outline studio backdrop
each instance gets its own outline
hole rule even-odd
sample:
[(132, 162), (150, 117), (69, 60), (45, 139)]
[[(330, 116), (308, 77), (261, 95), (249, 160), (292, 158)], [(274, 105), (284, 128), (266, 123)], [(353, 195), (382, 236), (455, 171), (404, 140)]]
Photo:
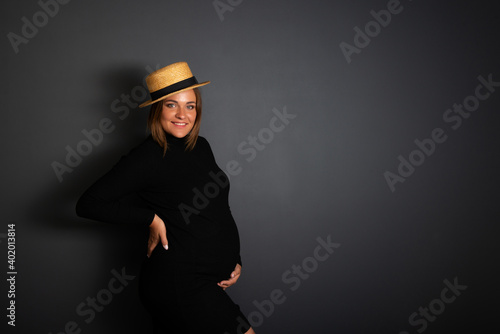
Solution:
[(500, 7), (496, 1), (437, 1), (413, 0), (337, 1), (234, 0), (128, 1), (28, 0), (6, 3), (1, 12), (1, 90), (2, 214), (0, 230), (2, 333), (145, 333), (151, 329), (150, 318), (140, 302), (137, 291), (140, 268), (146, 256), (147, 230), (141, 227), (100, 223), (75, 216), (75, 204), (82, 192), (148, 135), (146, 123), (149, 110), (137, 106), (150, 98), (144, 80), (152, 71), (178, 61), (186, 61), (199, 80), (212, 82), (202, 88), (203, 114), (200, 134), (209, 141), (219, 166), (231, 178), (230, 205), (240, 233), (243, 268), (240, 280), (227, 291), (259, 333), (453, 333), (467, 329), (476, 334), (499, 326), (499, 187)]

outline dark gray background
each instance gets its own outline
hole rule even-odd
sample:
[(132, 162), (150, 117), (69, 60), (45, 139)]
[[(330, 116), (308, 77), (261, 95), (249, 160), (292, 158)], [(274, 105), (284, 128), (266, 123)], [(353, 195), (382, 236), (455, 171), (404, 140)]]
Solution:
[[(387, 1), (230, 1), (235, 5), (220, 18), (211, 1), (72, 1), (59, 7), (59, 12), (15, 53), (6, 35), (11, 32), (21, 35), (22, 17), (32, 18), (42, 7), (35, 1), (12, 2), (2, 9), (2, 76), (0, 93), (4, 104), (0, 119), (2, 135), (2, 234), (10, 221), (17, 225), (17, 326), (8, 330), (17, 333), (60, 333), (69, 321), (75, 321), (82, 333), (140, 333), (150, 322), (137, 297), (137, 277), (89, 323), (75, 311), (78, 305), (107, 287), (114, 270), (137, 276), (145, 253), (145, 231), (139, 228), (108, 225), (75, 217), (74, 204), (82, 191), (146, 136), (146, 110), (133, 107), (122, 121), (110, 104), (143, 83), (147, 66), (155, 69), (177, 61), (187, 61), (198, 79), (213, 81), (202, 89), (204, 105), (202, 133), (210, 143), (222, 169), (230, 159), (240, 162), (243, 170), (232, 178), (230, 203), (240, 231), (244, 266), (241, 280), (228, 291), (247, 316), (253, 313), (256, 333), (415, 333), (424, 327), (409, 324), (410, 315), (440, 298), (446, 280), (468, 286), (424, 331), (428, 333), (449, 333), (467, 328), (480, 333), (487, 325), (498, 326), (499, 198), (498, 194), (500, 86), (455, 131), (442, 119), (445, 111), (474, 93), (480, 75), (500, 82), (499, 49), (499, 6), (493, 1), (401, 1), (402, 11), (348, 63), (339, 46), (341, 42), (353, 44), (355, 26), (362, 28), (373, 18), (369, 11), (387, 9)], [(413, 140), (428, 138), (434, 128), (442, 128), (448, 138), (392, 193), (383, 175), (385, 171), (397, 172), (399, 154), (407, 158), (416, 147)], [(67, 144), (74, 149), (84, 137), (81, 131), (94, 129), (106, 117), (116, 126), (71, 173), (65, 173), (60, 183), (51, 165), (55, 161), (64, 163)], [(297, 116), (250, 162), (238, 150), (238, 145), (268, 127), (275, 108)], [(320, 262), (294, 292), (281, 276), (295, 265), (310, 264), (318, 238), (328, 238), (341, 245), (326, 261)], [(262, 303), (277, 288), (287, 299), (259, 320), (255, 304)], [(2, 263), (1, 309), (7, 308), (6, 273), (6, 239), (1, 237)], [(8, 321), (2, 313), (2, 327)]]

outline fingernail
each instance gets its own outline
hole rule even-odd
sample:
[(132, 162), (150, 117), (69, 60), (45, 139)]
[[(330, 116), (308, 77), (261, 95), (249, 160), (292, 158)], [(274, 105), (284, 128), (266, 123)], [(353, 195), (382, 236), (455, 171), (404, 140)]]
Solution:
[(164, 247), (167, 251), (168, 249), (168, 245), (164, 245)]

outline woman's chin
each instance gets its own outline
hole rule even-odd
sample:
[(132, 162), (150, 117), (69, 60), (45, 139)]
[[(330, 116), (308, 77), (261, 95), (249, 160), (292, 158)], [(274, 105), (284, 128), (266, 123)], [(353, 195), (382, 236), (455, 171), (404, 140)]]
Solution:
[(190, 133), (189, 132), (189, 131), (185, 129), (175, 129), (167, 131), (167, 133), (177, 138), (183, 138)]

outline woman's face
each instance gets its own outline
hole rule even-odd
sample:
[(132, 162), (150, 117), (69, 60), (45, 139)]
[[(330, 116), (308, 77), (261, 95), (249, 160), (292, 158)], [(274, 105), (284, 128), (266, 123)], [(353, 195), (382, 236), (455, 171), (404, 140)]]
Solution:
[(161, 124), (165, 132), (177, 138), (182, 138), (189, 134), (195, 123), (197, 113), (196, 110), (196, 95), (192, 89), (185, 91), (173, 95), (162, 101), (163, 102), (161, 120)]

